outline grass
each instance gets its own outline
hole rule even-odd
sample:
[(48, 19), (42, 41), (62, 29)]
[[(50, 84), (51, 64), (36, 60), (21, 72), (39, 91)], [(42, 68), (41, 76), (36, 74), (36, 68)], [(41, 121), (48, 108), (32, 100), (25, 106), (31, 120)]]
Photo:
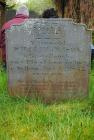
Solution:
[(94, 88), (93, 86), (94, 82), (94, 70), (92, 69), (90, 76), (90, 90), (89, 99), (62, 102), (57, 104), (50, 105), (46, 105), (40, 102), (41, 101), (32, 100), (25, 98), (13, 98), (8, 95), (7, 90), (6, 74), (4, 71), (0, 70), (0, 140), (94, 140), (94, 93), (93, 95)]

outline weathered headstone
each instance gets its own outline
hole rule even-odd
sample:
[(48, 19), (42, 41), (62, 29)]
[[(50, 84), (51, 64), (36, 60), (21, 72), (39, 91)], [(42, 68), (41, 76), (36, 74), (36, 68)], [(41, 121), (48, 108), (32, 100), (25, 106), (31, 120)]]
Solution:
[(58, 100), (74, 98), (84, 97), (88, 95), (88, 84), (89, 78), (90, 62), (91, 52), (90, 48), (91, 40), (91, 31), (86, 29), (85, 25), (79, 24), (75, 24), (72, 20), (64, 19), (30, 19), (21, 25), (14, 26), (6, 32), (7, 56), (7, 66), (9, 83), (9, 90), (11, 95), (18, 96), (29, 96), (34, 97), (34, 96), (42, 98), (45, 101), (49, 102), (54, 100)]

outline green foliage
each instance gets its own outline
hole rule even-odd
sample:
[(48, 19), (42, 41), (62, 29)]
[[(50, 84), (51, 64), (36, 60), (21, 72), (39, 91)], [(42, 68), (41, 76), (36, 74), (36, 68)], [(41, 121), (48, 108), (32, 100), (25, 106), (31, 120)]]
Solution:
[(27, 5), (31, 11), (32, 10), (38, 12), (40, 14), (42, 14), (43, 11), (48, 8), (54, 7), (53, 2), (52, 4), (52, 0), (38, 0), (40, 1), (36, 0), (28, 0)]
[[(29, 9), (30, 10), (37, 12), (38, 14), (42, 14), (42, 12), (46, 9), (53, 7), (54, 7), (53, 1), (51, 0), (38, 0), (40, 1), (36, 0), (27, 0), (27, 2), (25, 3)], [(9, 8), (15, 8), (16, 9), (19, 5), (21, 3), (17, 3), (17, 1), (15, 0), (7, 0), (7, 4)]]
[(92, 33), (92, 39), (94, 45), (94, 30)]
[(16, 4), (16, 0), (6, 0), (6, 9), (11, 9), (15, 8)]
[[(80, 101), (81, 100), (75, 101), (69, 101), (51, 105), (45, 105), (38, 101), (25, 98), (15, 98), (11, 97), (6, 93), (8, 93), (7, 86), (7, 80), (6, 71), (5, 73), (3, 69), (0, 69), (0, 140), (93, 140), (94, 136), (94, 108), (93, 104), (94, 104), (91, 100), (87, 99)], [(94, 92), (93, 94), (94, 89), (93, 84), (94, 86), (94, 70), (92, 70), (90, 77), (90, 99), (94, 99)]]
[(5, 95), (7, 92), (7, 78), (6, 73), (1, 66), (1, 61), (0, 63), (0, 95)]
[(94, 103), (94, 60), (93, 60), (91, 65), (92, 67), (91, 73), (90, 76), (90, 81), (89, 88), (90, 86), (89, 90), (90, 94), (90, 98)]

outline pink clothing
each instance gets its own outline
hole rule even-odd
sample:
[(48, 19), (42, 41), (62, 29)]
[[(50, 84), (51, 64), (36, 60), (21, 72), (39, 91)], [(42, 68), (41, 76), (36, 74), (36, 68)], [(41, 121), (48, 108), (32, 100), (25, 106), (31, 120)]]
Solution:
[(18, 25), (25, 21), (25, 20), (29, 18), (28, 16), (22, 15), (16, 15), (14, 18), (3, 25), (2, 30), (5, 30), (11, 28), (12, 25)]
[(6, 62), (6, 50), (5, 37), (5, 30), (12, 28), (10, 27), (14, 25), (19, 25), (29, 18), (29, 17), (21, 14), (20, 15), (16, 15), (13, 19), (4, 24), (1, 30), (0, 31), (0, 58), (5, 64)]

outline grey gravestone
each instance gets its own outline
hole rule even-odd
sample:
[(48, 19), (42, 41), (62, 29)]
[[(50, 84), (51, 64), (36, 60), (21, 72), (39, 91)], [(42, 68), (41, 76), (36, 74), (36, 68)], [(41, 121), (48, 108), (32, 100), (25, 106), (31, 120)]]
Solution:
[(9, 91), (11, 95), (18, 96), (29, 96), (34, 97), (34, 96), (42, 98), (45, 102), (51, 102), (55, 100), (60, 100), (64, 99), (77, 98), (84, 97), (88, 95), (88, 85), (89, 79), (90, 63), (91, 51), (90, 47), (91, 41), (91, 31), (86, 29), (86, 26), (81, 24), (75, 24), (72, 20), (66, 19), (31, 19), (20, 25), (16, 26), (12, 26), (12, 28), (6, 32), (7, 64), (9, 87)]

